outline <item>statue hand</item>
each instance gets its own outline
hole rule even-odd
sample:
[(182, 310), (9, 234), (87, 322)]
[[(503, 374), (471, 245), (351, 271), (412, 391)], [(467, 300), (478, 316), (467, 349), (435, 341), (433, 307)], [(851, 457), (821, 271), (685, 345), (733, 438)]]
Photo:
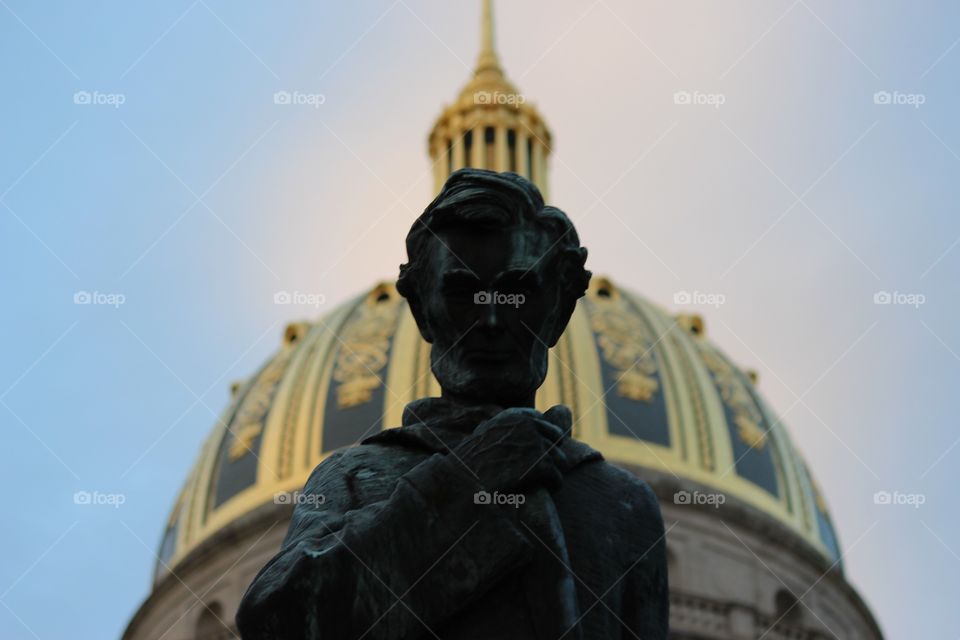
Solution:
[(554, 492), (562, 484), (562, 475), (558, 467), (563, 455), (557, 445), (562, 438), (566, 423), (562, 414), (556, 407), (545, 415), (532, 408), (515, 408), (507, 409), (480, 424), (471, 436), (458, 446), (455, 452), (465, 465), (473, 471), (484, 489), (504, 493), (519, 492), (542, 487)]

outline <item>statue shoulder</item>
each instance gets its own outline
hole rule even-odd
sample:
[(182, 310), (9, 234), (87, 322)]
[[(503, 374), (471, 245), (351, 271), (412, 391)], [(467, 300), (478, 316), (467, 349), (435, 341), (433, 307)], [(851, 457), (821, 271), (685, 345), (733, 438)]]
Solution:
[(610, 474), (612, 482), (618, 486), (625, 503), (629, 509), (647, 517), (655, 515), (658, 520), (661, 518), (659, 502), (655, 492), (649, 484), (636, 474), (615, 465), (605, 463), (606, 471)]
[(656, 494), (650, 485), (636, 474), (604, 460), (600, 460), (583, 466), (578, 470), (579, 482), (595, 503), (604, 505), (604, 509), (616, 515), (617, 520), (621, 520), (631, 526), (637, 525), (655, 530), (658, 537), (662, 533), (663, 523), (659, 502)]
[(368, 443), (346, 447), (335, 451), (317, 465), (309, 477), (304, 487), (304, 492), (327, 494), (331, 492), (344, 491), (351, 495), (351, 504), (366, 502), (365, 495), (371, 492), (378, 495), (394, 485), (398, 478), (422, 460), (424, 454), (399, 447), (385, 444)]
[(645, 553), (662, 546), (665, 532), (664, 523), (659, 501), (653, 488), (641, 478), (627, 470), (605, 463), (614, 485), (620, 493), (619, 505), (623, 516), (629, 524), (630, 536), (635, 548)]

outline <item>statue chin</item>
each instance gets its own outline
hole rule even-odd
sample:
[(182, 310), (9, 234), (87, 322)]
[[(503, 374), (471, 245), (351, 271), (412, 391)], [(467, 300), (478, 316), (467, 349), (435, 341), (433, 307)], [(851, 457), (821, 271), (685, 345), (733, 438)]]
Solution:
[[(432, 371), (439, 382), (444, 395), (478, 404), (495, 404), (501, 406), (522, 406), (533, 397), (545, 378), (545, 370), (542, 374), (510, 375), (515, 372), (493, 371), (485, 373), (445, 367), (441, 365)], [(482, 396), (478, 395), (478, 390), (482, 390)]]

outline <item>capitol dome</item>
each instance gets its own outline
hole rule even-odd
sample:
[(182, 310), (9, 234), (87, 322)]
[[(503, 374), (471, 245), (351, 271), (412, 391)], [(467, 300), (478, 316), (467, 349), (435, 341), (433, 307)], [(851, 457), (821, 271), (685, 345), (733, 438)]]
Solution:
[[(607, 460), (635, 470), (644, 478), (650, 469), (674, 480), (681, 492), (686, 479), (696, 482), (697, 492), (721, 495), (763, 513), (830, 563), (839, 559), (838, 542), (823, 499), (785, 429), (759, 396), (749, 374), (735, 365), (705, 337), (703, 322), (698, 316), (672, 316), (641, 297), (624, 290), (606, 278), (596, 276), (558, 344), (551, 352), (547, 377), (536, 398), (541, 411), (559, 403), (572, 408), (575, 436), (603, 453)], [(302, 487), (310, 472), (333, 450), (356, 443), (380, 429), (399, 425), (404, 405), (420, 397), (440, 395), (440, 388), (429, 368), (429, 345), (422, 339), (405, 301), (390, 283), (382, 283), (316, 321), (288, 325), (280, 350), (250, 379), (235, 386), (233, 402), (209, 438), (173, 512), (161, 548), (156, 578), (160, 579), (201, 544), (231, 522)]]
[[(843, 576), (838, 538), (821, 492), (781, 421), (758, 393), (755, 375), (734, 363), (708, 339), (703, 319), (696, 315), (672, 314), (608, 277), (595, 276), (558, 344), (551, 350), (548, 375), (537, 395), (538, 409), (565, 403), (574, 415), (573, 435), (648, 482), (658, 495), (666, 524), (671, 602), (671, 638), (881, 638), (880, 630), (867, 607)], [(234, 637), (233, 615), (244, 590), (261, 566), (280, 548), (298, 491), (314, 468), (334, 450), (354, 444), (381, 429), (400, 425), (403, 406), (415, 399), (441, 393), (429, 367), (429, 345), (422, 340), (407, 304), (391, 282), (380, 283), (321, 317), (287, 326), (279, 349), (252, 377), (233, 386), (231, 403), (208, 438), (174, 506), (162, 536), (152, 592), (128, 626), (124, 638), (139, 640), (173, 628), (172, 638)], [(494, 49), (490, 0), (485, 1), (481, 55), (474, 79), (438, 120), (428, 140), (437, 188), (453, 170), (466, 166), (516, 171), (530, 178), (545, 192), (551, 134), (534, 106), (496, 99), (469, 99), (476, 93), (517, 92), (504, 76)]]

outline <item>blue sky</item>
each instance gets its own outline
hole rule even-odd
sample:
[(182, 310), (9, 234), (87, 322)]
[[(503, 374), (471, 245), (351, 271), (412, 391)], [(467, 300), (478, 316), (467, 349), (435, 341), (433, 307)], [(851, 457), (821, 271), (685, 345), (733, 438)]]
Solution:
[[(10, 454), (3, 475), (10, 501), (0, 538), (8, 556), (0, 571), (0, 635), (6, 638), (116, 638), (148, 591), (155, 547), (172, 501), (235, 380), (248, 375), (278, 346), (284, 323), (318, 313), (314, 308), (276, 307), (271, 296), (279, 289), (321, 292), (330, 306), (394, 273), (403, 258), (401, 237), (432, 194), (425, 138), (433, 120), (467, 79), (477, 50), (476, 3), (370, 1), (360, 3), (177, 1), (144, 6), (110, 0), (83, 3), (1, 0), (0, 5), (0, 149), (0, 257), (5, 345), (0, 363), (0, 414)], [(678, 289), (724, 293), (725, 305), (702, 309), (710, 336), (740, 364), (760, 371), (760, 389), (784, 418), (827, 496), (844, 546), (848, 576), (869, 602), (889, 637), (956, 637), (960, 626), (942, 605), (960, 594), (957, 419), (951, 391), (960, 383), (959, 295), (960, 92), (960, 9), (954, 3), (893, 1), (571, 2), (498, 5), (498, 49), (511, 78), (545, 115), (555, 136), (551, 199), (570, 214), (591, 254), (589, 267), (671, 309)], [(920, 509), (876, 506), (871, 498), (879, 489), (924, 495)], [(73, 504), (77, 490), (123, 494), (124, 505), (93, 508)], [(323, 94), (323, 105), (275, 105), (276, 90)], [(677, 91), (724, 96), (719, 108), (673, 103)], [(924, 296), (921, 306), (873, 304), (879, 290)], [(82, 291), (94, 292), (121, 305), (73, 303)], [(876, 103), (876, 92), (888, 92), (896, 104)]]

